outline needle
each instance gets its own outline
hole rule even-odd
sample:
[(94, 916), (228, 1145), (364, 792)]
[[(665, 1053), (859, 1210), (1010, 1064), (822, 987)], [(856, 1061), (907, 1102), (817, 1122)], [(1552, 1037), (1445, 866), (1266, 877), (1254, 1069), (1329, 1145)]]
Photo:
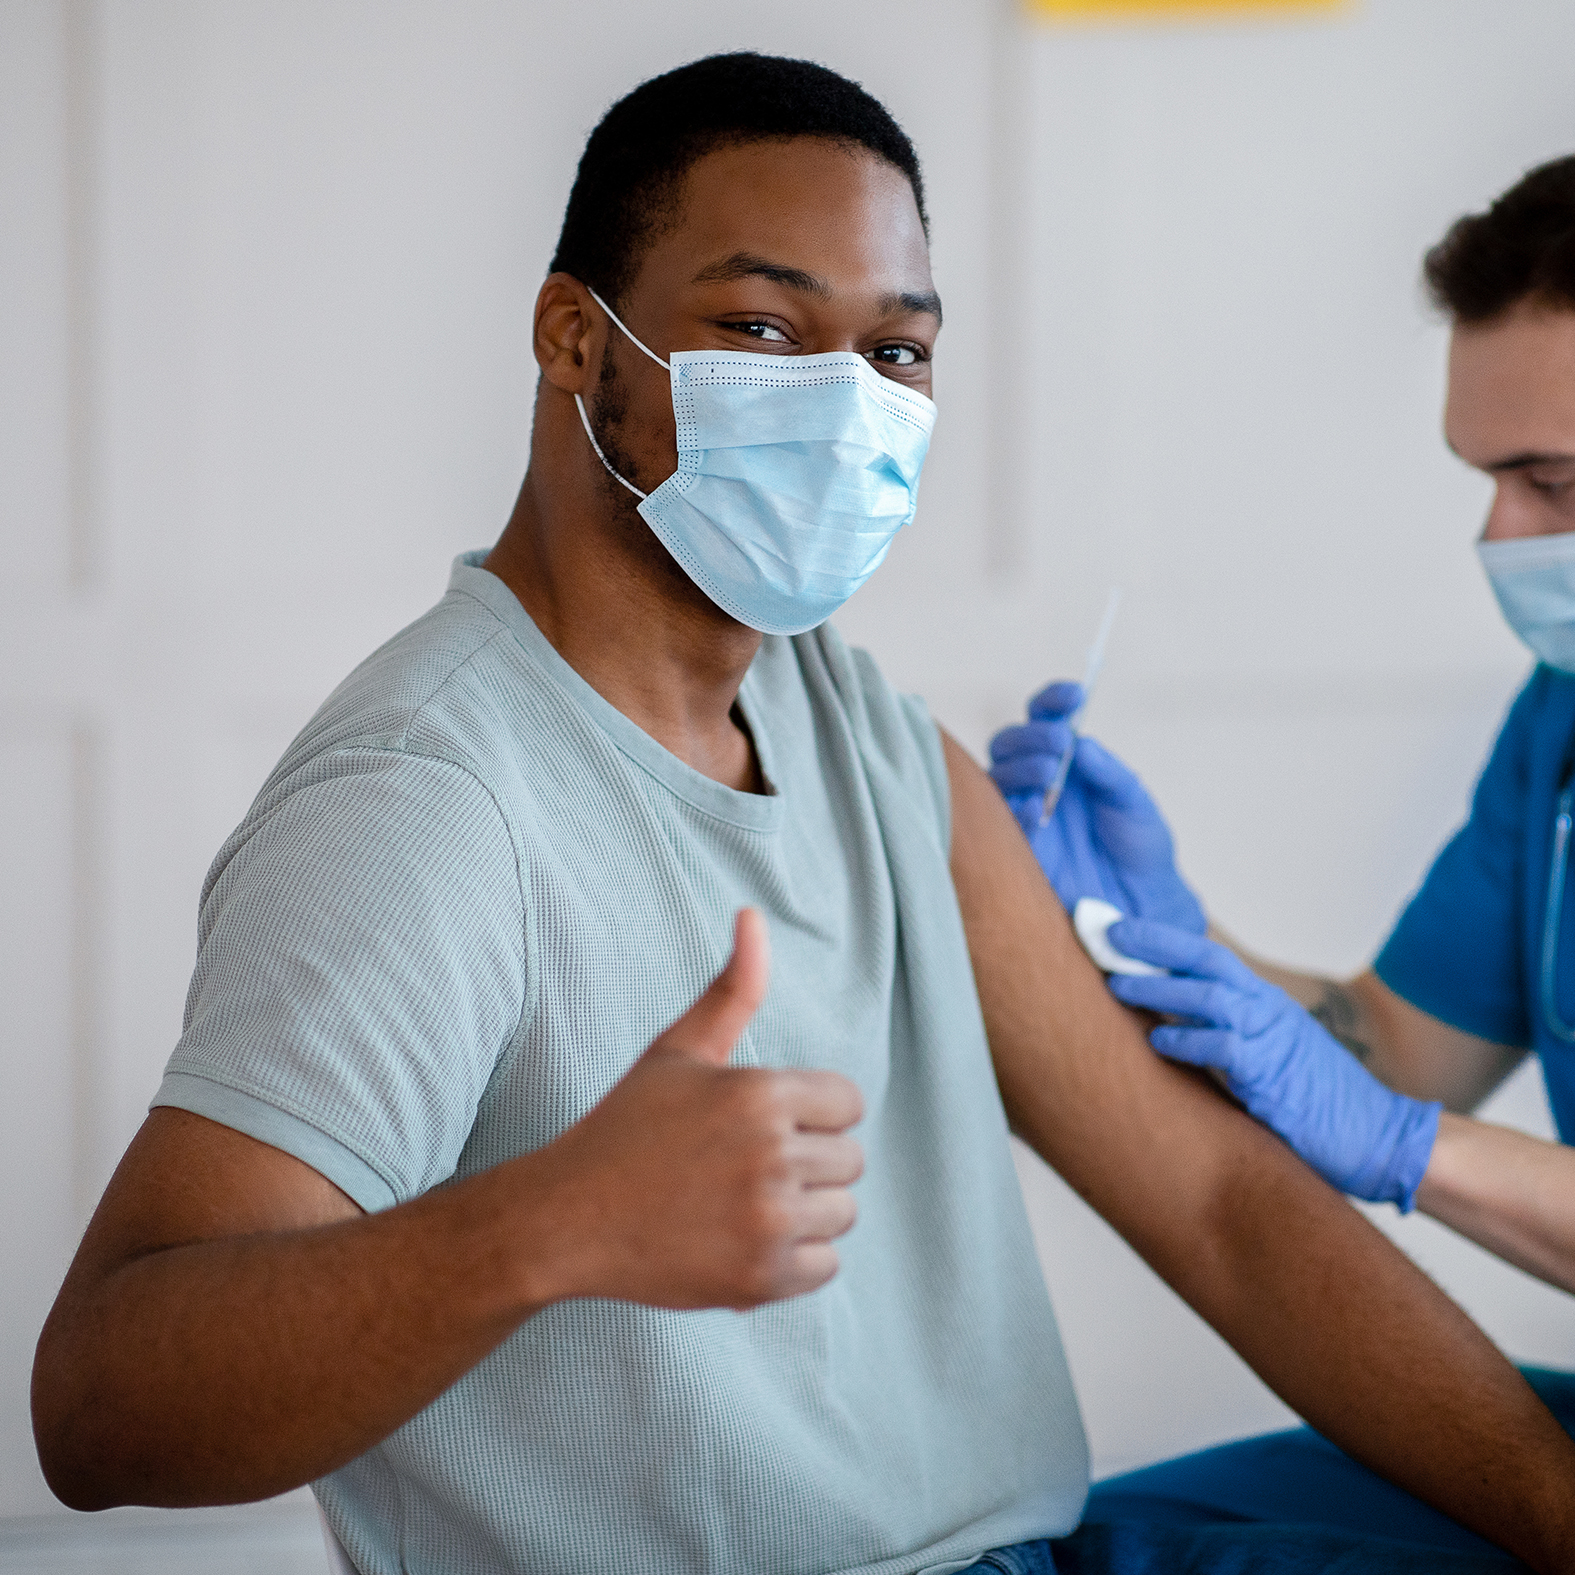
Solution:
[[(1073, 723), (1088, 704), (1103, 661), (1112, 626), (1121, 600), (1121, 589), (1112, 588), (1093, 642), (1088, 649), (1082, 683), (1083, 697), (1081, 703), (1066, 719)], [(1074, 728), (1073, 740), (1061, 758), (1055, 777), (1045, 793), (1039, 825), (1048, 825), (1066, 785), (1075, 751), (1076, 733)]]

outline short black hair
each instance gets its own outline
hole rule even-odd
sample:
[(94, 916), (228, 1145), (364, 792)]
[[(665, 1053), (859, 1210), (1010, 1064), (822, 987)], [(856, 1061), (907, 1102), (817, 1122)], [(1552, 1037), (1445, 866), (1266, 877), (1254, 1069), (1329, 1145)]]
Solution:
[(1524, 300), (1575, 309), (1575, 154), (1539, 165), (1493, 202), (1485, 212), (1461, 217), (1426, 255), (1423, 272), (1435, 303), (1462, 324), (1486, 322)]
[(888, 111), (857, 83), (811, 61), (741, 51), (703, 58), (644, 82), (612, 106), (591, 133), (579, 164), (550, 271), (569, 273), (617, 304), (636, 272), (644, 248), (676, 213), (684, 178), (697, 159), (721, 146), (813, 135), (868, 150), (898, 169), (909, 180), (926, 235), (928, 226), (919, 161), (911, 142)]

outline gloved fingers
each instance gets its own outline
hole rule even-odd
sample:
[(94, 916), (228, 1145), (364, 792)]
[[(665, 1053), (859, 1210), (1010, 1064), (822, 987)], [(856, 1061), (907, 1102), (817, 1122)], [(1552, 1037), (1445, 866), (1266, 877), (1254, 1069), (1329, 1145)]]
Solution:
[(989, 775), (1004, 794), (1012, 795), (1033, 791), (1042, 796), (1055, 780), (1059, 763), (1057, 757), (1045, 755), (1034, 755), (1001, 762), (991, 767)]
[(997, 732), (990, 741), (989, 751), (992, 765), (1020, 759), (1049, 756), (1057, 760), (1073, 745), (1075, 736), (1069, 723), (1045, 720), (1007, 727)]
[(1096, 795), (1117, 807), (1130, 810), (1147, 810), (1158, 816), (1158, 809), (1140, 780), (1123, 761), (1095, 739), (1084, 735), (1079, 738), (1074, 769)]
[(1126, 1005), (1188, 1019), (1200, 1025), (1215, 1028), (1234, 1029), (1239, 995), (1213, 980), (1174, 975), (1111, 975), (1107, 982), (1112, 994)]
[(1028, 716), (1035, 720), (1057, 720), (1068, 717), (1082, 706), (1086, 698), (1082, 684), (1068, 680), (1058, 680), (1050, 683), (1030, 698), (1028, 706)]
[(1157, 1052), (1169, 1059), (1200, 1066), (1206, 1066), (1229, 1072), (1234, 1066), (1235, 1036), (1230, 1030), (1176, 1025), (1161, 1025), (1150, 1032), (1150, 1043)]
[(1044, 798), (1042, 790), (1025, 793), (1008, 793), (1003, 789), (1006, 803), (1025, 834), (1032, 841), (1040, 826)]
[(1196, 933), (1152, 920), (1127, 918), (1111, 926), (1109, 936), (1111, 943), (1126, 956), (1177, 972), (1220, 981), (1235, 990), (1244, 992), (1263, 987), (1263, 982), (1228, 949)]

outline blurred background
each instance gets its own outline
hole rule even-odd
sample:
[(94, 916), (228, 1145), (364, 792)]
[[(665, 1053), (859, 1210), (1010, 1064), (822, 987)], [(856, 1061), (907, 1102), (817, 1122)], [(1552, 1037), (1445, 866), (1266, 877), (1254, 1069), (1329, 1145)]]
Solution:
[[(497, 536), (524, 468), (534, 377), (529, 320), (583, 138), (609, 102), (642, 78), (704, 53), (743, 46), (815, 57), (860, 80), (896, 112), (924, 156), (947, 323), (935, 376), (941, 413), (918, 519), (838, 622), (976, 752), (1047, 677), (1076, 673), (1112, 585), (1126, 594), (1089, 726), (1135, 763), (1171, 816), (1185, 865), (1218, 921), (1266, 954), (1339, 971), (1362, 967), (1463, 808), (1484, 751), (1529, 662), (1503, 626), (1471, 552), (1488, 489), (1445, 451), (1439, 433), (1445, 335), (1417, 288), (1419, 255), (1460, 212), (1479, 207), (1531, 165), (1575, 146), (1575, 9), (1563, 0), (1384, 0), (1290, 13), (1094, 20), (1035, 16), (998, 0), (579, 0), (573, 6), (482, 0), (0, 0), (0, 1565), (11, 1569), (314, 1570), (321, 1560), (303, 1499), (223, 1514), (72, 1516), (54, 1504), (36, 1468), (25, 1402), (33, 1342), (88, 1213), (141, 1116), (179, 1029), (203, 870), (288, 740), (348, 668), (442, 593), (451, 556)], [(1100, 1472), (1287, 1421), (1285, 1409), (1053, 1176), (1025, 1155), (1021, 1172)], [(1416, 1219), (1375, 1215), (1518, 1359), (1575, 1365), (1575, 1303)], [(1550, 1132), (1536, 1074), (1523, 1071), (1494, 1100), (1495, 1118)]]

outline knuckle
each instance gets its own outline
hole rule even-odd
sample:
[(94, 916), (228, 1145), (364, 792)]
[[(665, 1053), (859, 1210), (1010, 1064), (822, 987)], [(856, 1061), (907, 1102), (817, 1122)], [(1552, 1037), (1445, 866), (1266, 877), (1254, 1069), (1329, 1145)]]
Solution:
[(819, 1075), (825, 1080), (825, 1091), (838, 1114), (850, 1125), (862, 1116), (864, 1108), (863, 1094), (858, 1085), (841, 1073), (830, 1072)]
[(732, 1111), (741, 1124), (752, 1129), (775, 1129), (783, 1123), (784, 1095), (779, 1074), (752, 1068), (739, 1070), (730, 1087)]
[(783, 1203), (776, 1187), (768, 1190), (758, 1190), (748, 1200), (744, 1209), (744, 1228), (746, 1236), (755, 1243), (769, 1245), (779, 1242), (790, 1234), (792, 1222), (790, 1213)]

